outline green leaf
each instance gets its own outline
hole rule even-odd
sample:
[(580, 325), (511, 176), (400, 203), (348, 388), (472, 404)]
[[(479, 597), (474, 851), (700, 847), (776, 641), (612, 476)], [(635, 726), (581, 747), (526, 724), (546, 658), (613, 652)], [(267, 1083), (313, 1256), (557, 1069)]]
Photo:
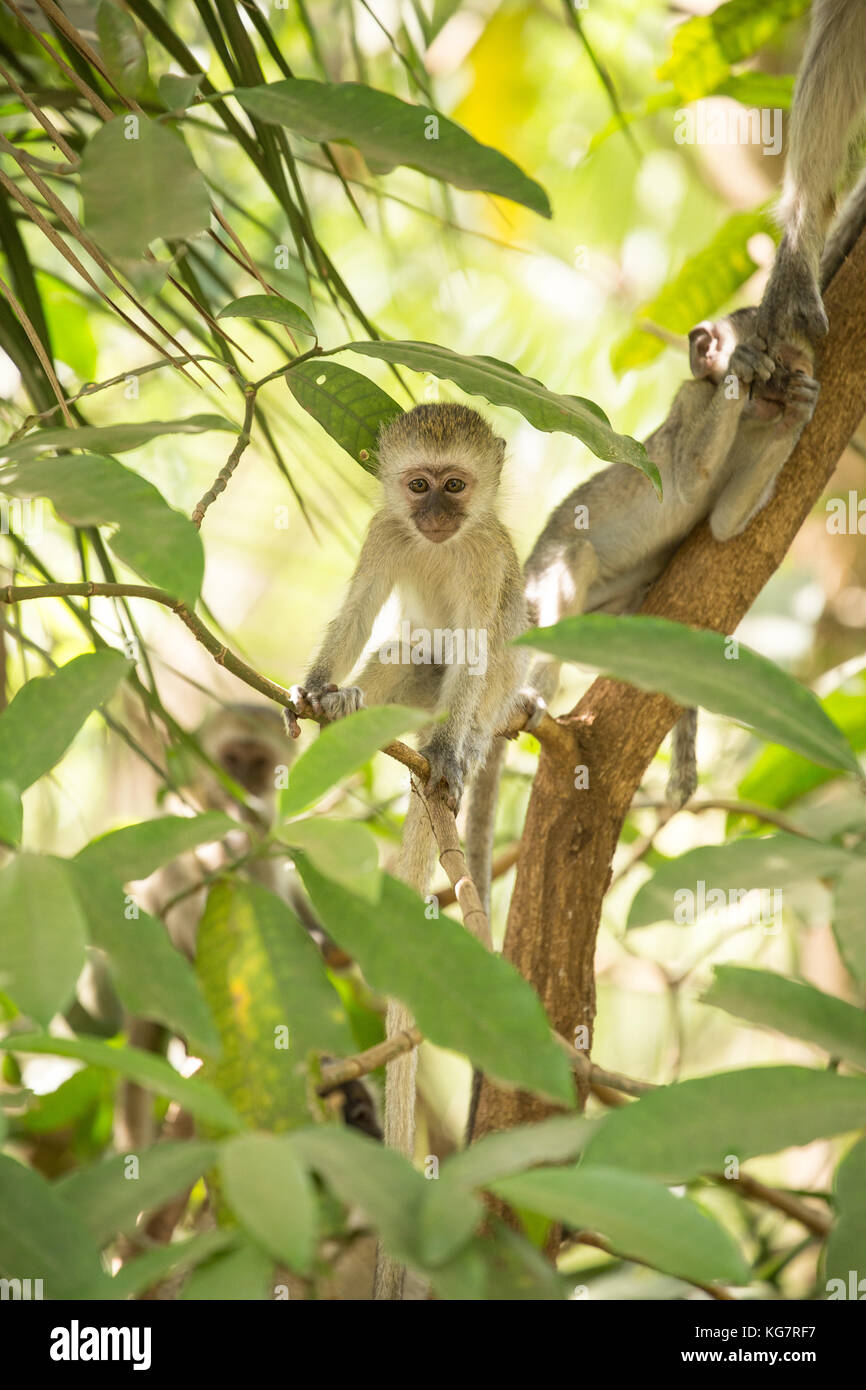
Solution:
[(257, 119), (283, 126), (314, 142), (347, 142), (355, 145), (377, 172), (404, 165), (459, 188), (488, 192), (513, 200), (548, 218), (551, 214), (548, 198), (542, 187), (499, 151), (479, 143), (462, 127), (426, 107), (411, 105), (388, 93), (352, 82), (330, 83), (291, 78), (233, 92), (246, 110)]
[(11, 1279), (39, 1278), (43, 1281), (42, 1298), (54, 1300), (81, 1298), (86, 1289), (101, 1283), (103, 1276), (98, 1251), (86, 1226), (78, 1214), (41, 1175), (6, 1155), (0, 1155), (0, 1276)]
[(728, 0), (708, 15), (695, 16), (676, 28), (673, 34), (670, 57), (657, 71), (658, 80), (673, 82), (684, 100), (690, 101), (713, 92), (732, 64), (748, 58), (775, 39), (783, 25), (808, 9), (809, 0), (765, 0), (757, 7), (752, 0)]
[(233, 317), (272, 321), (315, 338), (317, 337), (316, 331), (307, 313), (300, 307), (279, 295), (273, 294), (255, 294), (233, 300), (217, 313), (216, 317), (220, 319)]
[(81, 158), (81, 189), (86, 230), (111, 258), (134, 259), (142, 257), (155, 239), (172, 240), (194, 237), (207, 230), (210, 223), (210, 202), (207, 187), (179, 133), (153, 120), (127, 113), (98, 127), (85, 146)]
[(507, 1202), (566, 1223), (573, 1229), (587, 1229), (601, 1233), (622, 1256), (639, 1259), (666, 1273), (686, 1280), (746, 1284), (750, 1279), (749, 1268), (728, 1233), (688, 1198), (674, 1196), (662, 1185), (641, 1174), (584, 1164), (579, 1168), (544, 1168), (497, 1181), (491, 1189)]
[(753, 1156), (777, 1152), (862, 1127), (866, 1121), (866, 1078), (840, 1076), (835, 1073), (790, 1066), (769, 1066), (715, 1074), (660, 1088), (606, 1117), (598, 1134), (589, 1141), (585, 1163), (636, 1171), (665, 1182), (686, 1182), (702, 1173), (724, 1171), (728, 1157), (735, 1156), (741, 1164)]
[(358, 961), (371, 988), (404, 1001), (410, 1007), (422, 1032), (436, 1044), (468, 1055), (476, 1065), (505, 1085), (518, 1086), (571, 1106), (574, 1100), (573, 1084), (567, 1059), (554, 1039), (537, 996), (508, 961), (489, 952), (459, 924), (445, 916), (427, 921), (423, 900), (408, 887), (383, 874), (380, 900), (374, 905), (319, 874), (301, 854), (297, 866), (326, 931)]
[(379, 429), (402, 413), (402, 408), (370, 379), (335, 361), (309, 360), (291, 366), (285, 377), (289, 390), (298, 402), (346, 452), (368, 472), (375, 474)]
[(242, 1128), (241, 1120), (228, 1101), (210, 1085), (196, 1078), (184, 1078), (162, 1058), (136, 1048), (117, 1047), (85, 1038), (66, 1039), (36, 1033), (14, 1035), (0, 1039), (0, 1050), (67, 1057), (116, 1072), (146, 1088), (175, 1101), (200, 1119), (222, 1130), (238, 1130)]
[(297, 1272), (308, 1271), (315, 1251), (317, 1220), (316, 1202), (312, 1184), (290, 1138), (264, 1133), (250, 1133), (225, 1141), (220, 1153), (220, 1171), (227, 1200), (248, 1234), (272, 1256)]
[(0, 874), (0, 989), (9, 995), (24, 1015), (44, 1026), (69, 1003), (85, 961), (86, 933), (85, 923), (66, 864), (60, 859), (32, 854), (22, 854), (14, 859)]
[(593, 667), (605, 675), (631, 683), (641, 689), (664, 692), (683, 706), (700, 706), (746, 725), (763, 737), (782, 743), (821, 764), (860, 775), (856, 757), (840, 729), (829, 719), (814, 694), (771, 661), (738, 643), (736, 658), (729, 657), (730, 637), (657, 617), (590, 614), (565, 619), (555, 626), (526, 633), (517, 641), (565, 660)]
[[(782, 809), (839, 774), (820, 767), (778, 746), (771, 746), (762, 750), (739, 785), (737, 794), (741, 799), (756, 801), (765, 806)], [(858, 679), (858, 693), (853, 694), (846, 690), (836, 690), (820, 701), (824, 711), (843, 732), (854, 750), (861, 753), (866, 747), (866, 686)]]
[(344, 1203), (359, 1206), (379, 1233), (393, 1258), (418, 1266), (420, 1262), (415, 1239), (415, 1226), (426, 1189), (426, 1182), (401, 1155), (348, 1128), (322, 1125), (293, 1132), (290, 1141), (301, 1162), (321, 1176)]
[(704, 1001), (757, 1025), (770, 1028), (822, 1048), (831, 1054), (861, 1067), (866, 1067), (866, 1015), (862, 1010), (811, 985), (764, 970), (733, 965), (717, 965), (711, 985), (702, 997)]
[(140, 95), (148, 76), (148, 60), (136, 23), (129, 14), (107, 0), (102, 0), (97, 10), (96, 25), (102, 59), (109, 76), (116, 87), (124, 94), (135, 97)]
[(168, 1245), (149, 1250), (126, 1262), (112, 1279), (100, 1285), (98, 1290), (88, 1296), (102, 1299), (125, 1300), (133, 1298), (169, 1276), (197, 1266), (222, 1251), (233, 1248), (238, 1244), (238, 1232), (218, 1229), (203, 1232), (188, 1239), (174, 1242)]
[(288, 785), (280, 794), (279, 811), (281, 818), (286, 819), (307, 809), (335, 785), (364, 765), (385, 745), (404, 733), (417, 730), (430, 722), (430, 713), (398, 705), (369, 707), (324, 727), (313, 744), (295, 761), (290, 770)]
[(492, 404), (516, 409), (535, 428), (544, 432), (561, 432), (579, 437), (599, 458), (631, 464), (647, 474), (660, 494), (661, 488), (657, 467), (648, 458), (643, 445), (630, 437), (614, 432), (604, 412), (594, 403), (584, 398), (552, 392), (535, 379), (524, 376), (512, 365), (484, 356), (464, 356), (444, 347), (423, 342), (375, 341), (347, 344), (347, 350), (453, 381), (468, 394), (482, 396)]
[(101, 455), (122, 453), (141, 447), (154, 439), (167, 434), (193, 435), (213, 431), (234, 431), (236, 427), (225, 417), (209, 413), (202, 413), (171, 421), (128, 422), (105, 426), (55, 427), (35, 430), (13, 444), (0, 444), (0, 456), (10, 461), (27, 462), (46, 450), (56, 450), (64, 454), (76, 449), (94, 450)]
[(773, 111), (790, 109), (794, 86), (794, 76), (767, 73), (759, 71), (747, 71), (728, 76), (716, 86), (714, 94), (726, 96), (753, 110), (766, 107)]
[(23, 825), (23, 808), (19, 789), (11, 779), (5, 778), (0, 781), (0, 841), (11, 846), (16, 846), (20, 843)]
[(180, 1295), (180, 1301), (211, 1301), (232, 1302), (270, 1299), (273, 1270), (273, 1261), (265, 1252), (251, 1242), (242, 1242), (231, 1249), (217, 1254), (206, 1263), (201, 1264), (188, 1278)]
[(110, 525), (117, 527), (109, 539), (112, 550), (131, 569), (159, 587), (163, 587), (193, 608), (200, 590), (204, 569), (204, 554), (200, 534), (189, 518), (170, 507), (152, 484), (116, 460), (92, 455), (75, 455), (10, 464), (0, 470), (0, 490), (16, 497), (49, 496), (61, 518), (73, 526)]
[(192, 104), (201, 81), (204, 74), (198, 73), (187, 75), (165, 74), (159, 78), (157, 85), (160, 99), (168, 110), (172, 112), (183, 111)]
[[(652, 877), (641, 886), (632, 902), (627, 921), (629, 929), (666, 921), (687, 926), (706, 912), (726, 906), (736, 906), (752, 890), (781, 891), (796, 883), (838, 875), (854, 862), (854, 857), (845, 850), (785, 833), (744, 838), (717, 845), (698, 847), (674, 859), (664, 860), (656, 867)], [(763, 920), (767, 903), (756, 904)]]
[[(841, 1279), (844, 1284), (843, 1298), (862, 1299), (860, 1280), (866, 1267), (866, 1138), (861, 1138), (848, 1152), (837, 1168), (834, 1184), (835, 1198), (834, 1202), (835, 1222), (825, 1248), (823, 1273), (826, 1279)], [(850, 1272), (856, 1270), (855, 1279), (856, 1292), (851, 1292)], [(833, 1296), (829, 1287), (826, 1295)]]
[(120, 882), (102, 866), (74, 860), (68, 866), (88, 922), (90, 941), (105, 953), (115, 988), (126, 1009), (134, 1015), (159, 1022), (185, 1037), (195, 1052), (218, 1055), (221, 1043), (194, 971), (186, 957), (174, 947), (163, 923), (130, 903)]
[[(339, 997), (329, 982), (319, 952), (290, 909), (281, 900), (258, 885), (220, 882), (210, 893), (197, 938), (196, 969), (222, 1040), (222, 1056), (214, 1075), (221, 1089), (250, 1124), (277, 1131), (309, 1120), (306, 1062), (311, 1049), (346, 1056), (353, 1051), (352, 1039)], [(281, 1046), (283, 1029), (288, 1029), (288, 1048)]]
[(866, 981), (866, 913), (863, 908), (866, 901), (866, 859), (852, 857), (851, 863), (840, 875), (835, 883), (832, 922), (834, 936), (845, 964), (855, 980), (861, 982)]
[(88, 716), (112, 695), (130, 668), (123, 656), (116, 651), (103, 650), (79, 656), (49, 675), (34, 677), (21, 687), (0, 717), (0, 777), (23, 791), (53, 767), (64, 754)]
[[(684, 336), (698, 322), (715, 314), (753, 274), (757, 266), (748, 249), (749, 242), (758, 232), (779, 236), (767, 207), (756, 211), (732, 214), (707, 245), (686, 260), (677, 274), (649, 301), (640, 307), (635, 316), (637, 323), (648, 322)], [(613, 347), (610, 362), (616, 372), (623, 372), (646, 364), (661, 354), (666, 345), (659, 337), (636, 327)]]
[(77, 1213), (98, 1245), (103, 1246), (119, 1233), (130, 1234), (134, 1231), (140, 1214), (154, 1209), (177, 1197), (215, 1164), (219, 1152), (218, 1145), (197, 1141), (156, 1143), (137, 1153), (138, 1174), (130, 1176), (130, 1155), (121, 1154), (77, 1170), (59, 1180), (53, 1188)]
[(207, 812), (193, 816), (164, 816), (122, 827), (91, 840), (74, 858), (86, 873), (108, 873), (121, 884), (145, 879), (163, 865), (201, 844), (217, 840), (239, 826), (237, 821), (222, 812)]
[(292, 822), (277, 830), (277, 837), (293, 849), (302, 851), (317, 870), (326, 877), (331, 878), (367, 898), (376, 899), (379, 875), (377, 842), (368, 826), (362, 822), (349, 820), (332, 820), (319, 817)]

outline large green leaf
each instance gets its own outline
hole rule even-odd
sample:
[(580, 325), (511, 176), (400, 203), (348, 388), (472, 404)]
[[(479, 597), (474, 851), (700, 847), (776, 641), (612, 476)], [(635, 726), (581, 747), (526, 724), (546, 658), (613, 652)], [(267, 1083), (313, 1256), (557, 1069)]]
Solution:
[(771, 1153), (863, 1127), (866, 1122), (866, 1078), (840, 1076), (836, 1073), (789, 1066), (772, 1066), (715, 1074), (660, 1088), (607, 1116), (598, 1134), (590, 1140), (584, 1159), (588, 1164), (626, 1169), (668, 1182), (686, 1182), (702, 1173), (724, 1171), (731, 1155), (741, 1163), (756, 1155)]
[(194, 1268), (222, 1251), (234, 1248), (239, 1242), (238, 1232), (233, 1230), (216, 1229), (203, 1232), (188, 1239), (175, 1241), (167, 1245), (147, 1250), (126, 1261), (115, 1276), (99, 1285), (89, 1296), (101, 1299), (122, 1300), (133, 1298), (168, 1277)]
[(17, 1034), (0, 1039), (0, 1050), (66, 1057), (117, 1072), (140, 1085), (177, 1102), (195, 1116), (221, 1130), (238, 1130), (242, 1128), (241, 1120), (228, 1101), (211, 1086), (195, 1077), (183, 1078), (165, 1059), (136, 1048), (114, 1046), (86, 1038), (69, 1039), (35, 1034)]
[(704, 1001), (757, 1025), (771, 1028), (824, 1049), (832, 1055), (866, 1068), (866, 1015), (862, 1010), (811, 985), (764, 970), (734, 965), (717, 965), (712, 983), (703, 996)]
[(19, 689), (8, 707), (0, 716), (0, 778), (24, 790), (53, 767), (63, 755), (89, 715), (111, 696), (130, 668), (121, 653), (103, 650), (76, 657), (51, 674), (32, 678)]
[(101, 0), (97, 11), (96, 24), (102, 58), (109, 76), (116, 87), (127, 96), (139, 96), (148, 77), (148, 59), (136, 23), (129, 14), (108, 0)]
[(321, 876), (301, 854), (297, 865), (319, 916), (330, 935), (358, 961), (371, 988), (400, 999), (410, 1007), (422, 1032), (436, 1044), (467, 1054), (477, 1066), (506, 1085), (518, 1086), (569, 1105), (574, 1101), (573, 1083), (567, 1059), (554, 1039), (537, 996), (508, 961), (489, 952), (459, 924), (445, 916), (428, 921), (423, 900), (403, 883), (382, 874), (380, 900), (374, 904)]
[[(862, 1290), (866, 1285), (859, 1285), (866, 1269), (866, 1138), (862, 1138), (848, 1152), (838, 1167), (834, 1180), (835, 1198), (834, 1207), (836, 1219), (825, 1248), (823, 1273), (827, 1279), (843, 1279), (845, 1287), (844, 1297), (863, 1298)], [(856, 1270), (857, 1291), (852, 1295), (850, 1289), (850, 1272)]]
[(694, 100), (712, 92), (729, 71), (731, 64), (744, 60), (775, 39), (782, 26), (806, 10), (810, 0), (763, 0), (759, 6), (752, 0), (728, 0), (709, 14), (695, 16), (676, 28), (673, 33), (670, 58), (659, 68), (657, 75), (660, 80), (673, 82), (684, 101)]
[(24, 1015), (44, 1026), (69, 1003), (85, 961), (86, 931), (83, 915), (65, 861), (47, 856), (23, 854), (16, 857), (0, 874), (0, 990), (8, 994)]
[(293, 849), (302, 851), (318, 871), (328, 878), (332, 878), (364, 896), (376, 898), (379, 874), (377, 842), (368, 826), (362, 822), (345, 819), (333, 820), (321, 816), (293, 821), (277, 830), (277, 837)]
[[(751, 240), (757, 233), (778, 234), (767, 208), (751, 212), (733, 214), (705, 246), (686, 260), (679, 271), (653, 298), (638, 309), (635, 316), (637, 323), (648, 322), (684, 336), (697, 323), (716, 314), (754, 273), (757, 266), (748, 248)], [(636, 326), (611, 350), (611, 362), (615, 371), (622, 372), (644, 365), (660, 355), (666, 344), (657, 336)]]
[(81, 1298), (86, 1290), (101, 1283), (103, 1276), (98, 1250), (85, 1223), (78, 1214), (41, 1175), (5, 1154), (0, 1156), (0, 1276), (11, 1279), (42, 1279), (42, 1298), (53, 1300)]
[(463, 128), (428, 108), (409, 104), (388, 93), (352, 82), (329, 83), (293, 78), (249, 88), (237, 88), (234, 94), (247, 111), (257, 119), (281, 125), (315, 142), (346, 142), (355, 144), (376, 172), (404, 165), (459, 188), (489, 192), (518, 202), (546, 217), (551, 216), (548, 198), (543, 188), (498, 150), (479, 143)]
[(630, 463), (645, 473), (660, 493), (661, 487), (657, 468), (648, 458), (643, 444), (612, 429), (604, 412), (589, 399), (549, 391), (539, 381), (523, 375), (512, 365), (487, 356), (464, 356), (448, 348), (424, 342), (404, 341), (374, 341), (347, 344), (350, 351), (453, 381), (468, 394), (482, 396), (492, 404), (515, 409), (538, 430), (571, 434), (579, 438), (601, 459)]
[(19, 497), (49, 496), (62, 520), (76, 526), (109, 525), (116, 527), (108, 540), (117, 557), (147, 580), (184, 600), (192, 608), (200, 591), (204, 568), (204, 554), (200, 534), (189, 518), (170, 507), (156, 488), (147, 480), (115, 459), (93, 455), (72, 455), (10, 464), (0, 469), (0, 491)]
[[(839, 774), (814, 764), (782, 747), (771, 745), (761, 751), (738, 787), (738, 794), (742, 799), (756, 801), (765, 806), (783, 808)], [(866, 750), (866, 689), (858, 677), (859, 693), (852, 693), (848, 690), (836, 690), (820, 701), (824, 711), (844, 733), (853, 749), (860, 753)]]
[(172, 240), (193, 237), (207, 230), (210, 222), (210, 202), (207, 187), (180, 134), (159, 122), (127, 113), (98, 127), (85, 146), (81, 159), (81, 185), (85, 229), (111, 257), (134, 260), (142, 257), (154, 239)]
[(266, 1252), (251, 1242), (239, 1242), (234, 1248), (218, 1253), (211, 1259), (194, 1270), (185, 1284), (180, 1296), (181, 1301), (214, 1301), (229, 1302), (263, 1300), (270, 1298), (274, 1262)]
[(402, 734), (419, 729), (430, 722), (430, 713), (395, 705), (364, 709), (324, 727), (315, 741), (290, 768), (288, 786), (280, 793), (279, 814), (285, 819), (303, 812), (340, 781), (368, 762), (379, 749)]
[(631, 683), (642, 689), (665, 692), (683, 706), (701, 706), (746, 725), (765, 738), (779, 742), (824, 765), (860, 775), (856, 757), (841, 731), (827, 716), (814, 694), (768, 659), (739, 644), (736, 657), (729, 655), (731, 638), (658, 617), (590, 614), (565, 619), (553, 627), (532, 630), (517, 641), (565, 660), (596, 668), (602, 674)]
[(855, 862), (854, 856), (842, 849), (785, 833), (744, 838), (717, 845), (698, 847), (674, 859), (664, 860), (656, 867), (652, 877), (641, 886), (631, 904), (627, 922), (629, 928), (645, 926), (661, 921), (672, 921), (680, 925), (688, 925), (705, 912), (724, 905), (733, 907), (751, 890), (784, 891), (795, 883), (839, 875)]
[(369, 472), (375, 473), (379, 428), (402, 413), (402, 408), (370, 379), (346, 366), (331, 360), (324, 361), (311, 359), (292, 366), (286, 373), (286, 383), (296, 400), (351, 457)]
[(316, 331), (307, 313), (301, 308), (280, 295), (256, 294), (233, 300), (218, 312), (217, 318), (226, 318), (235, 317), (276, 322), (291, 329), (316, 338)]
[(578, 1157), (599, 1123), (582, 1116), (554, 1116), (537, 1124), (489, 1134), (446, 1161), (437, 1181), (428, 1183), (426, 1199), (419, 1215), (420, 1244), (426, 1260), (431, 1263), (440, 1263), (470, 1237), (483, 1210), (472, 1194), (472, 1188), (490, 1186), (492, 1182), (542, 1163), (563, 1163)]
[(154, 1144), (137, 1153), (138, 1174), (130, 1175), (129, 1155), (121, 1154), (76, 1170), (61, 1178), (53, 1188), (78, 1214), (99, 1246), (103, 1246), (119, 1233), (132, 1234), (141, 1213), (158, 1207), (176, 1197), (215, 1164), (219, 1151), (217, 1145), (199, 1141)]
[(832, 924), (835, 937), (845, 964), (856, 981), (866, 982), (866, 878), (866, 859), (852, 857), (850, 866), (843, 871), (835, 882), (834, 891)]
[(121, 883), (145, 879), (164, 864), (201, 844), (216, 840), (239, 827), (237, 821), (220, 812), (206, 812), (192, 817), (164, 816), (126, 826), (106, 833), (89, 842), (76, 856), (76, 861), (86, 873), (107, 873)]
[(305, 1167), (289, 1138), (265, 1133), (249, 1133), (227, 1140), (221, 1147), (220, 1172), (226, 1198), (247, 1233), (274, 1257), (300, 1273), (308, 1270), (315, 1250), (317, 1219), (315, 1194)]
[(167, 434), (193, 435), (213, 431), (233, 431), (236, 427), (226, 418), (217, 414), (202, 413), (171, 421), (126, 422), (107, 426), (52, 427), (35, 430), (13, 444), (0, 444), (0, 456), (10, 461), (27, 462), (49, 449), (65, 454), (77, 449), (95, 450), (99, 455), (122, 453), (141, 447), (154, 439)]
[(563, 1222), (574, 1229), (587, 1229), (601, 1233), (623, 1256), (637, 1258), (662, 1271), (687, 1280), (748, 1284), (749, 1268), (728, 1233), (688, 1198), (674, 1196), (661, 1184), (641, 1174), (586, 1163), (579, 1168), (544, 1168), (503, 1179), (492, 1184), (492, 1190), (507, 1202)]
[[(344, 1056), (353, 1052), (352, 1037), (338, 996), (330, 984), (315, 946), (286, 903), (257, 885), (225, 881), (213, 888), (197, 936), (196, 969), (221, 1037), (222, 1055), (214, 1074), (218, 1084), (246, 1120), (259, 1127), (278, 1130), (309, 1120), (306, 1059), (312, 1049)], [(287, 1028), (289, 1046), (279, 1045)]]
[(291, 1135), (292, 1146), (302, 1163), (319, 1174), (346, 1204), (359, 1206), (382, 1237), (391, 1254), (397, 1259), (419, 1265), (420, 1261), (416, 1243), (416, 1223), (426, 1190), (426, 1181), (401, 1155), (348, 1128), (322, 1125), (297, 1131)]
[(87, 920), (91, 943), (105, 953), (115, 988), (126, 1009), (133, 1015), (159, 1022), (186, 1038), (191, 1048), (200, 1053), (219, 1054), (220, 1040), (194, 971), (186, 957), (173, 946), (163, 923), (130, 903), (120, 881), (107, 869), (74, 859), (68, 867)]
[(3, 778), (0, 782), (0, 842), (12, 846), (19, 845), (23, 828), (23, 808), (20, 790), (10, 778)]

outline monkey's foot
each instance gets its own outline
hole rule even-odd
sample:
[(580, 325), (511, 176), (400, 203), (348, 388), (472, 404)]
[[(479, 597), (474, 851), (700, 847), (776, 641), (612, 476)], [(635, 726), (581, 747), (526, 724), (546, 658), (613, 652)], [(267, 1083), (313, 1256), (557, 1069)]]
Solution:
[(784, 424), (793, 428), (803, 427), (812, 419), (820, 390), (819, 382), (802, 371), (791, 372), (785, 395)]
[(358, 711), (364, 707), (363, 693), (359, 687), (352, 686), (340, 688), (332, 683), (321, 687), (308, 689), (300, 686), (292, 687), (290, 692), (298, 713), (302, 717), (308, 717), (333, 721)]
[(828, 332), (829, 324), (820, 292), (808, 263), (800, 255), (786, 249), (784, 239), (777, 255), (777, 262), (758, 311), (757, 331), (767, 342), (769, 350), (775, 356), (784, 344), (804, 340), (813, 345)]
[(754, 337), (738, 345), (732, 354), (729, 366), (730, 372), (746, 385), (750, 385), (755, 382), (768, 382), (775, 371), (775, 362), (768, 352), (766, 340), (760, 337)]
[(429, 763), (430, 772), (425, 789), (426, 796), (431, 795), (444, 783), (444, 799), (450, 810), (456, 815), (458, 811), (464, 788), (465, 769), (463, 763), (450, 748), (432, 743), (418, 750)]
[(537, 729), (543, 718), (548, 712), (548, 707), (542, 696), (530, 689), (526, 689), (519, 692), (517, 701), (518, 711), (522, 710), (526, 713), (525, 731), (532, 733)]

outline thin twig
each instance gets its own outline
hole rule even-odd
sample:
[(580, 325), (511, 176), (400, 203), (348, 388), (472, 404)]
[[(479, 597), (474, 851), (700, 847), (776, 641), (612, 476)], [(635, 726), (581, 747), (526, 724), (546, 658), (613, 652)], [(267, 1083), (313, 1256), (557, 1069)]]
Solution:
[(256, 399), (256, 388), (250, 384), (244, 388), (245, 412), (242, 429), (228, 458), (211, 487), (202, 497), (193, 510), (191, 517), (193, 524), (199, 529), (208, 508), (225, 489), (243, 454), (250, 442)]
[(66, 405), (62, 390), (49, 357), (31, 320), (11, 288), (10, 288), (0, 276), (0, 288), (20, 322), (57, 399), (67, 425), (72, 427), (74, 423)]
[[(657, 1269), (647, 1261), (633, 1255), (618, 1253), (606, 1240), (594, 1233), (582, 1231), (575, 1233), (564, 1241), (562, 1248), (567, 1248), (575, 1243), (596, 1248), (616, 1258), (654, 1269)], [(734, 1301), (734, 1296), (718, 1284), (708, 1283), (693, 1279), (683, 1279), (684, 1282), (708, 1294), (711, 1298), (721, 1301)]]

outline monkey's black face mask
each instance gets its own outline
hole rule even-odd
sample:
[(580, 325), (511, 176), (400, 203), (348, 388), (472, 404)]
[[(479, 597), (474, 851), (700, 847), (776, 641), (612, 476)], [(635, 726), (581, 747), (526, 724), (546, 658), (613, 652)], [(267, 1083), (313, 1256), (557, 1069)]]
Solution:
[(421, 535), (435, 544), (445, 542), (457, 533), (466, 516), (464, 501), (469, 490), (463, 478), (453, 475), (441, 480), (436, 480), (423, 476), (414, 477), (406, 484), (410, 499), (410, 515)]

